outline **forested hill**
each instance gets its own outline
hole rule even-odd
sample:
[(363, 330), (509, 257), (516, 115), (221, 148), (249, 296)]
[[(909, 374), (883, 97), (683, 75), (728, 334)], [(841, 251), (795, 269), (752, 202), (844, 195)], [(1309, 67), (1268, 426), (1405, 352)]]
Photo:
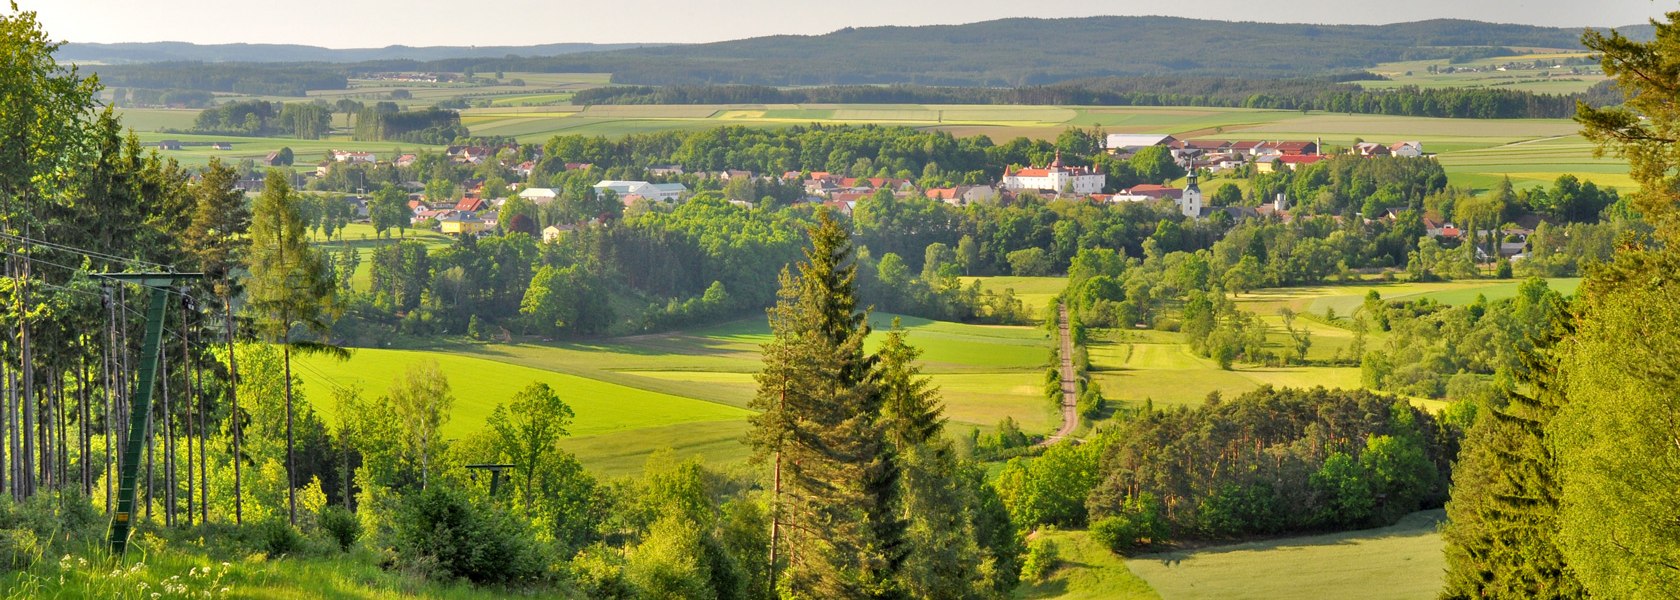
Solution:
[(1510, 47), (1579, 48), (1581, 29), (1442, 20), (1385, 25), (1321, 25), (1232, 22), (1163, 17), (1108, 17), (1057, 19), (1016, 18), (961, 25), (849, 28), (818, 36), (774, 36), (705, 44), (657, 47), (511, 60), (448, 59), (437, 66), (441, 70), (473, 66), (484, 69), (611, 72), (615, 82), (654, 85), (735, 83), (777, 85), (887, 84), (1026, 86), (1093, 77), (1147, 75), (1184, 75), (1266, 77), (1316, 74), (1363, 69), (1382, 62), (1411, 59), (1449, 59), (1492, 55)]
[(500, 58), (508, 56), (552, 56), (583, 52), (617, 50), (645, 46), (632, 43), (616, 44), (560, 43), (529, 46), (445, 46), (417, 47), (396, 45), (379, 48), (337, 49), (303, 45), (281, 44), (221, 44), (203, 45), (180, 42), (110, 43), (72, 43), (65, 44), (58, 54), (59, 60), (67, 62), (95, 62), (111, 64), (190, 61), (215, 62), (309, 62), (348, 63), (391, 60), (436, 60), (456, 58)]

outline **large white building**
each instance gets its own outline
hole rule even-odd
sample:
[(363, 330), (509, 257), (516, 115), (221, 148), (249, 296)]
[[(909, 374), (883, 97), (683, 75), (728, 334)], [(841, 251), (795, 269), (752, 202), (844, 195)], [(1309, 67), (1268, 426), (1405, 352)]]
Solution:
[(1006, 168), (1002, 182), (1003, 187), (1010, 190), (1044, 190), (1054, 193), (1069, 191), (1078, 195), (1087, 195), (1101, 193), (1106, 183), (1106, 175), (1090, 167), (1070, 167), (1062, 165), (1058, 151), (1056, 158), (1049, 166), (1042, 168), (1030, 167), (1015, 171)]

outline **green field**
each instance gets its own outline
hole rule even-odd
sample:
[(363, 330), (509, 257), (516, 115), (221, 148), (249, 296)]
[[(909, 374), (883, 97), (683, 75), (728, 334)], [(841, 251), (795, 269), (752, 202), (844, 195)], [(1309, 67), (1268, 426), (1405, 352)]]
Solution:
[(1370, 530), (1254, 542), (1134, 557), (1124, 564), (1165, 599), (1240, 599), (1302, 598), (1433, 599), (1441, 588), (1445, 567), (1443, 540), (1435, 528), (1444, 518), (1444, 511), (1436, 510), (1411, 514), (1392, 527)]
[(1062, 563), (1044, 583), (1024, 584), (1015, 591), (1013, 597), (1018, 599), (1095, 600), (1123, 599), (1138, 600), (1163, 598), (1150, 585), (1129, 570), (1124, 560), (1090, 537), (1087, 531), (1039, 531), (1034, 535), (1047, 537), (1056, 543)]
[[(1479, 87), (1516, 90), (1550, 94), (1563, 94), (1584, 92), (1593, 85), (1606, 79), (1598, 65), (1573, 67), (1580, 73), (1570, 73), (1571, 67), (1565, 66), (1559, 69), (1514, 68), (1506, 71), (1490, 70), (1497, 66), (1515, 62), (1532, 63), (1537, 60), (1567, 59), (1589, 56), (1580, 52), (1538, 52), (1538, 53), (1477, 59), (1461, 63), (1450, 63), (1445, 59), (1397, 62), (1380, 64), (1368, 71), (1387, 77), (1387, 81), (1360, 81), (1355, 83), (1367, 89), (1389, 89), (1405, 86), (1428, 88), (1460, 87), (1467, 88)], [(1478, 68), (1479, 72), (1428, 73), (1431, 65), (1438, 67)]]
[(1021, 300), (1030, 314), (1039, 315), (1065, 287), (1067, 280), (1063, 277), (994, 276), (990, 277), (962, 277), (961, 282), (965, 287), (975, 281), (980, 281), (983, 290), (997, 293), (1006, 290), (1013, 290), (1015, 296)]
[(514, 394), (531, 383), (547, 383), (561, 395), (577, 414), (569, 432), (580, 437), (694, 422), (739, 420), (750, 414), (744, 409), (522, 366), (448, 353), (363, 348), (355, 350), (351, 360), (341, 361), (325, 357), (303, 357), (293, 361), (303, 376), (306, 394), (330, 421), (337, 421), (330, 402), (332, 387), (358, 386), (368, 397), (383, 395), (393, 381), (413, 364), (434, 360), (449, 380), (456, 399), (452, 419), (444, 428), (444, 435), (460, 438), (477, 430), (495, 407), (510, 400)]
[(390, 232), (390, 238), (380, 239), (377, 232), (370, 223), (348, 223), (343, 230), (330, 240), (311, 234), (311, 242), (328, 251), (339, 251), (345, 244), (355, 248), (361, 259), (351, 282), (359, 290), (367, 290), (370, 285), (370, 277), (373, 251), (380, 246), (404, 240), (418, 241), (426, 245), (430, 252), (454, 243), (454, 239), (446, 235), (427, 229), (403, 229)]
[[(683, 455), (698, 454), (714, 465), (741, 461), (748, 451), (740, 442), (750, 412), (744, 409), (757, 389), (753, 376), (761, 367), (760, 346), (770, 338), (763, 320), (751, 319), (689, 331), (570, 343), (452, 344), (423, 349), (358, 349), (347, 363), (320, 356), (295, 360), (309, 400), (332, 422), (331, 393), (334, 387), (356, 385), (370, 398), (381, 394), (396, 376), (418, 361), (436, 360), (451, 382), (457, 403), (445, 435), (458, 438), (476, 431), (493, 408), (530, 382), (548, 382), (572, 406), (578, 417), (564, 445), (592, 469), (612, 475), (638, 472), (649, 453), (669, 446)], [(1039, 328), (969, 325), (903, 317), (910, 342), (922, 350), (921, 366), (941, 391), (954, 433), (971, 428), (989, 429), (1008, 416), (1028, 432), (1047, 432), (1059, 424), (1059, 415), (1042, 395), (1039, 383), (1048, 350), (1048, 335)], [(876, 314), (871, 321), (878, 332), (870, 338), (871, 350), (879, 343), (892, 315)]]

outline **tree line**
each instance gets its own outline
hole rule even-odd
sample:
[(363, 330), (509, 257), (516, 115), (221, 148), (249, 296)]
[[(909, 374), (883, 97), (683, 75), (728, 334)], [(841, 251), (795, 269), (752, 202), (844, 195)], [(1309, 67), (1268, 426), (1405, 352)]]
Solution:
[[(1270, 79), (1146, 76), (1138, 77), (1081, 79), (1038, 86), (1005, 88), (987, 87), (943, 87), (901, 84), (883, 86), (851, 85), (784, 88), (761, 85), (723, 85), (615, 86), (581, 90), (570, 100), (575, 105), (622, 104), (877, 104), (888, 103), (1018, 105), (1139, 106), (1193, 106), (1293, 110), (1405, 116), (1484, 119), (1509, 118), (1567, 118), (1574, 114), (1575, 101), (1589, 99), (1585, 94), (1546, 94), (1499, 88), (1424, 88), (1409, 86), (1379, 90), (1365, 89), (1343, 77), (1327, 78)], [(1605, 102), (1604, 96), (1592, 95), (1590, 99)]]

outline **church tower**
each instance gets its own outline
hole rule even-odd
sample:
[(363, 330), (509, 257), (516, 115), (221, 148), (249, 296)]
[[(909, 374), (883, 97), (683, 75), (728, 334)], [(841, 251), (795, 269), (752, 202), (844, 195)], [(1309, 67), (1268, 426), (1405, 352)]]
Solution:
[(1183, 191), (1180, 202), (1180, 207), (1183, 214), (1190, 217), (1199, 218), (1203, 205), (1203, 198), (1197, 182), (1197, 168), (1192, 159), (1189, 169), (1186, 187)]

